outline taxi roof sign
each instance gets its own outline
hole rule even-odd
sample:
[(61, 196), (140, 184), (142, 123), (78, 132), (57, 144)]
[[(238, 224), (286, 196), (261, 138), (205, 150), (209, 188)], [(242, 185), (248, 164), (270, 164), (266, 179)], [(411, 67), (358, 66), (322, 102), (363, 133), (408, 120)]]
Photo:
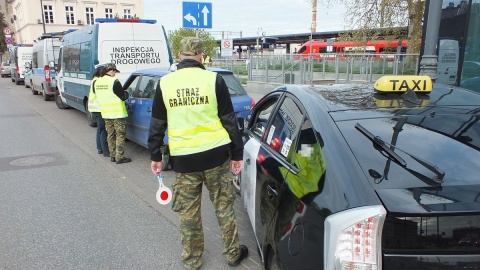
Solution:
[(374, 84), (374, 89), (379, 92), (390, 93), (403, 93), (410, 89), (417, 93), (422, 93), (429, 94), (432, 90), (432, 79), (428, 76), (402, 75), (395, 76), (391, 75), (380, 77)]

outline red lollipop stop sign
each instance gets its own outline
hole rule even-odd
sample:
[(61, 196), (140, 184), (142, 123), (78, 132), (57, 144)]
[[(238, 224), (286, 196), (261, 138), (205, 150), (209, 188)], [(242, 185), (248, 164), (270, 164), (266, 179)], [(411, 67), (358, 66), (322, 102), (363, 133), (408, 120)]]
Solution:
[(171, 189), (163, 185), (163, 175), (161, 174), (158, 176), (159, 188), (156, 194), (156, 199), (161, 205), (165, 205), (169, 203), (171, 201), (172, 197), (172, 193)]

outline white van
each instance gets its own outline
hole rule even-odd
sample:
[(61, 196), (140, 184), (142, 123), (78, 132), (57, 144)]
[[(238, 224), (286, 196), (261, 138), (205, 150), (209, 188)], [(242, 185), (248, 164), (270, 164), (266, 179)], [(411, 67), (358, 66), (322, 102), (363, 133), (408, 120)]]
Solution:
[(89, 88), (96, 64), (115, 63), (117, 68), (121, 72), (115, 75), (122, 84), (130, 74), (136, 70), (163, 67), (170, 67), (173, 61), (165, 31), (163, 26), (157, 25), (155, 20), (121, 19), (96, 19), (96, 24), (64, 35), (60, 56), (57, 79), (58, 92), (55, 96), (56, 105), (62, 109), (69, 106), (87, 113), (90, 126), (96, 125), (87, 109)]
[(24, 82), (24, 75), (26, 71), (25, 64), (32, 61), (33, 45), (31, 44), (18, 44), (14, 46), (13, 51), (11, 55), (10, 65), (11, 69), (11, 78), (12, 82), (14, 82), (18, 85)]
[(32, 74), (28, 83), (31, 87), (32, 93), (36, 96), (40, 91), (43, 95), (44, 100), (47, 101), (54, 96), (56, 89), (56, 72), (55, 67), (57, 66), (58, 62), (60, 48), (62, 44), (61, 39), (65, 32), (60, 32), (58, 33), (53, 33), (43, 34), (36, 42), (33, 47), (32, 61), (30, 67), (32, 70)]
[(437, 78), (436, 82), (440, 83), (453, 85), (456, 84), (457, 79), (457, 75), (459, 60), (459, 42), (456, 40), (446, 39), (442, 39), (438, 41), (437, 52), (438, 57), (437, 70)]

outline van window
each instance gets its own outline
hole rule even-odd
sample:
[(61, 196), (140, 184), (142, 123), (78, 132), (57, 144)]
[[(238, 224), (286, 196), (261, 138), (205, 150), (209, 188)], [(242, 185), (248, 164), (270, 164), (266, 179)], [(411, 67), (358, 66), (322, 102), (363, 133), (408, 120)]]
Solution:
[(38, 52), (33, 52), (32, 55), (32, 68), (37, 68), (38, 66)]
[(74, 44), (64, 48), (64, 57), (65, 71), (80, 71), (80, 44)]
[(80, 54), (80, 67), (79, 65), (80, 71), (89, 72), (91, 71), (92, 64), (91, 59), (92, 50), (90, 42), (84, 42), (86, 43), (82, 43), (80, 49), (81, 49)]

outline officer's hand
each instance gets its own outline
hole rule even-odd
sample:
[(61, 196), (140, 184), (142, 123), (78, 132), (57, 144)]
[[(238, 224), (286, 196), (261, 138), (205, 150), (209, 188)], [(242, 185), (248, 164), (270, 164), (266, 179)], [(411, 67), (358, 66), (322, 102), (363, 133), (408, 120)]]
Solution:
[(162, 161), (156, 162), (157, 161), (152, 161), (151, 164), (151, 170), (154, 174), (158, 176), (162, 170)]
[(239, 160), (241, 161), (231, 161), (231, 169), (234, 175), (238, 175), (238, 172), (239, 174), (243, 166), (243, 161)]

